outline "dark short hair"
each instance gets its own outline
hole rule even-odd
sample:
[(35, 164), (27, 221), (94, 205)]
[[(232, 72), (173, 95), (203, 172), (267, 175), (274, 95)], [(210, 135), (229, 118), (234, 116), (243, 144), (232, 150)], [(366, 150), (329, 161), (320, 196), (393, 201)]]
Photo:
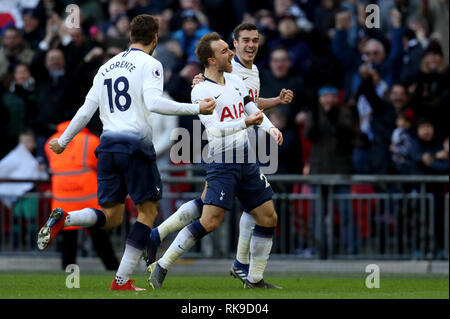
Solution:
[(422, 125), (430, 125), (434, 127), (434, 125), (432, 121), (427, 117), (422, 117), (417, 120), (417, 127), (421, 126)]
[(203, 35), (197, 43), (195, 53), (202, 64), (206, 67), (209, 65), (208, 59), (214, 56), (214, 53), (212, 48), (211, 47), (211, 42), (221, 40), (220, 36), (217, 32), (213, 32)]
[(286, 47), (282, 45), (279, 45), (275, 47), (270, 51), (270, 58), (275, 51), (285, 51), (289, 58), (290, 60), (290, 56), (289, 51)]
[(245, 30), (249, 31), (258, 30), (256, 26), (257, 25), (255, 25), (251, 23), (244, 23), (240, 24), (236, 27), (235, 28), (233, 32), (233, 37), (237, 42), (239, 39), (240, 33)]
[(144, 45), (149, 45), (153, 40), (158, 33), (159, 25), (157, 19), (151, 15), (147, 14), (142, 14), (133, 18), (130, 24), (131, 35), (130, 36), (131, 43), (140, 43)]

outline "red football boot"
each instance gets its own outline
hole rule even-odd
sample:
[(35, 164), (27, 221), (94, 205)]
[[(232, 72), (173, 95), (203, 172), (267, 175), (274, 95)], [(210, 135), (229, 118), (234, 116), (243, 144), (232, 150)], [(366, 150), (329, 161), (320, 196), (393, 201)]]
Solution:
[(136, 281), (131, 279), (127, 281), (124, 285), (118, 285), (115, 278), (114, 278), (112, 283), (110, 287), (110, 290), (125, 290), (140, 291), (144, 291), (147, 289), (143, 288), (136, 287), (132, 284)]
[(52, 241), (64, 227), (65, 220), (68, 214), (60, 208), (55, 208), (51, 213), (45, 225), (41, 229), (38, 234), (37, 243), (38, 249), (42, 250), (46, 249)]

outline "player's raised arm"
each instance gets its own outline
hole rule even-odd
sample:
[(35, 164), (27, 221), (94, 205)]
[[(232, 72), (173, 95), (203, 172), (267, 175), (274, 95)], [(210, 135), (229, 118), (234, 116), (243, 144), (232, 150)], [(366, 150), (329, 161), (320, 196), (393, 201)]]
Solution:
[(143, 83), (143, 91), (144, 103), (149, 110), (153, 112), (165, 115), (188, 115), (207, 114), (211, 114), (215, 107), (215, 101), (211, 98), (207, 99), (203, 99), (197, 103), (189, 104), (191, 103), (181, 103), (162, 97), (164, 80), (163, 79), (163, 69), (161, 64), (158, 60), (153, 63), (145, 63), (144, 70), (145, 77)]
[(281, 104), (287, 104), (291, 103), (294, 95), (292, 91), (288, 89), (283, 88), (280, 92), (280, 93), (278, 97), (268, 98), (263, 98), (259, 97), (258, 100), (258, 108), (262, 110), (266, 110)]
[(96, 111), (99, 104), (89, 99), (86, 99), (85, 102), (79, 109), (71, 121), (69, 125), (59, 139), (54, 139), (49, 142), (50, 149), (57, 154), (62, 153), (68, 144), (89, 122), (92, 117)]

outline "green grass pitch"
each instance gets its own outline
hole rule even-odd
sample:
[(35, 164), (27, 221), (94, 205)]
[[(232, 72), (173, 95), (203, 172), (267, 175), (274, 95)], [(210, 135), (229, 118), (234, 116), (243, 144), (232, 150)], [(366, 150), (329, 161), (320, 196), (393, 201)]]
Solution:
[[(68, 273), (32, 273), (0, 272), (0, 299), (37, 299), (41, 298), (52, 299), (124, 299), (128, 298), (139, 299), (263, 299), (405, 299), (413, 298), (424, 299), (449, 299), (449, 276), (381, 276), (379, 288), (368, 289), (365, 285), (365, 277), (327, 275), (301, 274), (287, 277), (275, 276), (269, 276), (265, 279), (269, 282), (282, 286), (283, 290), (245, 290), (239, 280), (226, 276), (193, 276), (167, 275), (163, 288), (157, 291), (150, 290), (143, 292), (121, 291), (109, 291), (109, 287), (114, 276), (113, 272), (81, 274), (80, 279), (80, 288), (67, 289), (65, 284)], [(148, 288), (147, 276), (140, 274), (134, 276), (136, 286)]]

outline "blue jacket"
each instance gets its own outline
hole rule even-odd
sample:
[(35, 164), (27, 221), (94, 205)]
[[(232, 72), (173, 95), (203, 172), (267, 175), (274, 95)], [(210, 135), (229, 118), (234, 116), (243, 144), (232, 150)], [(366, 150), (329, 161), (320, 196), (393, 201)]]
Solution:
[[(361, 83), (361, 78), (359, 72), (359, 68), (363, 62), (361, 55), (349, 46), (347, 40), (347, 30), (338, 30), (332, 40), (332, 49), (333, 53), (340, 62), (341, 66), (346, 70), (346, 77), (344, 85), (344, 88), (347, 94), (355, 95)], [(402, 64), (403, 48), (403, 28), (392, 30), (392, 46), (389, 54), (381, 64), (374, 66), (379, 72), (383, 80), (385, 80), (389, 87), (398, 79)]]

